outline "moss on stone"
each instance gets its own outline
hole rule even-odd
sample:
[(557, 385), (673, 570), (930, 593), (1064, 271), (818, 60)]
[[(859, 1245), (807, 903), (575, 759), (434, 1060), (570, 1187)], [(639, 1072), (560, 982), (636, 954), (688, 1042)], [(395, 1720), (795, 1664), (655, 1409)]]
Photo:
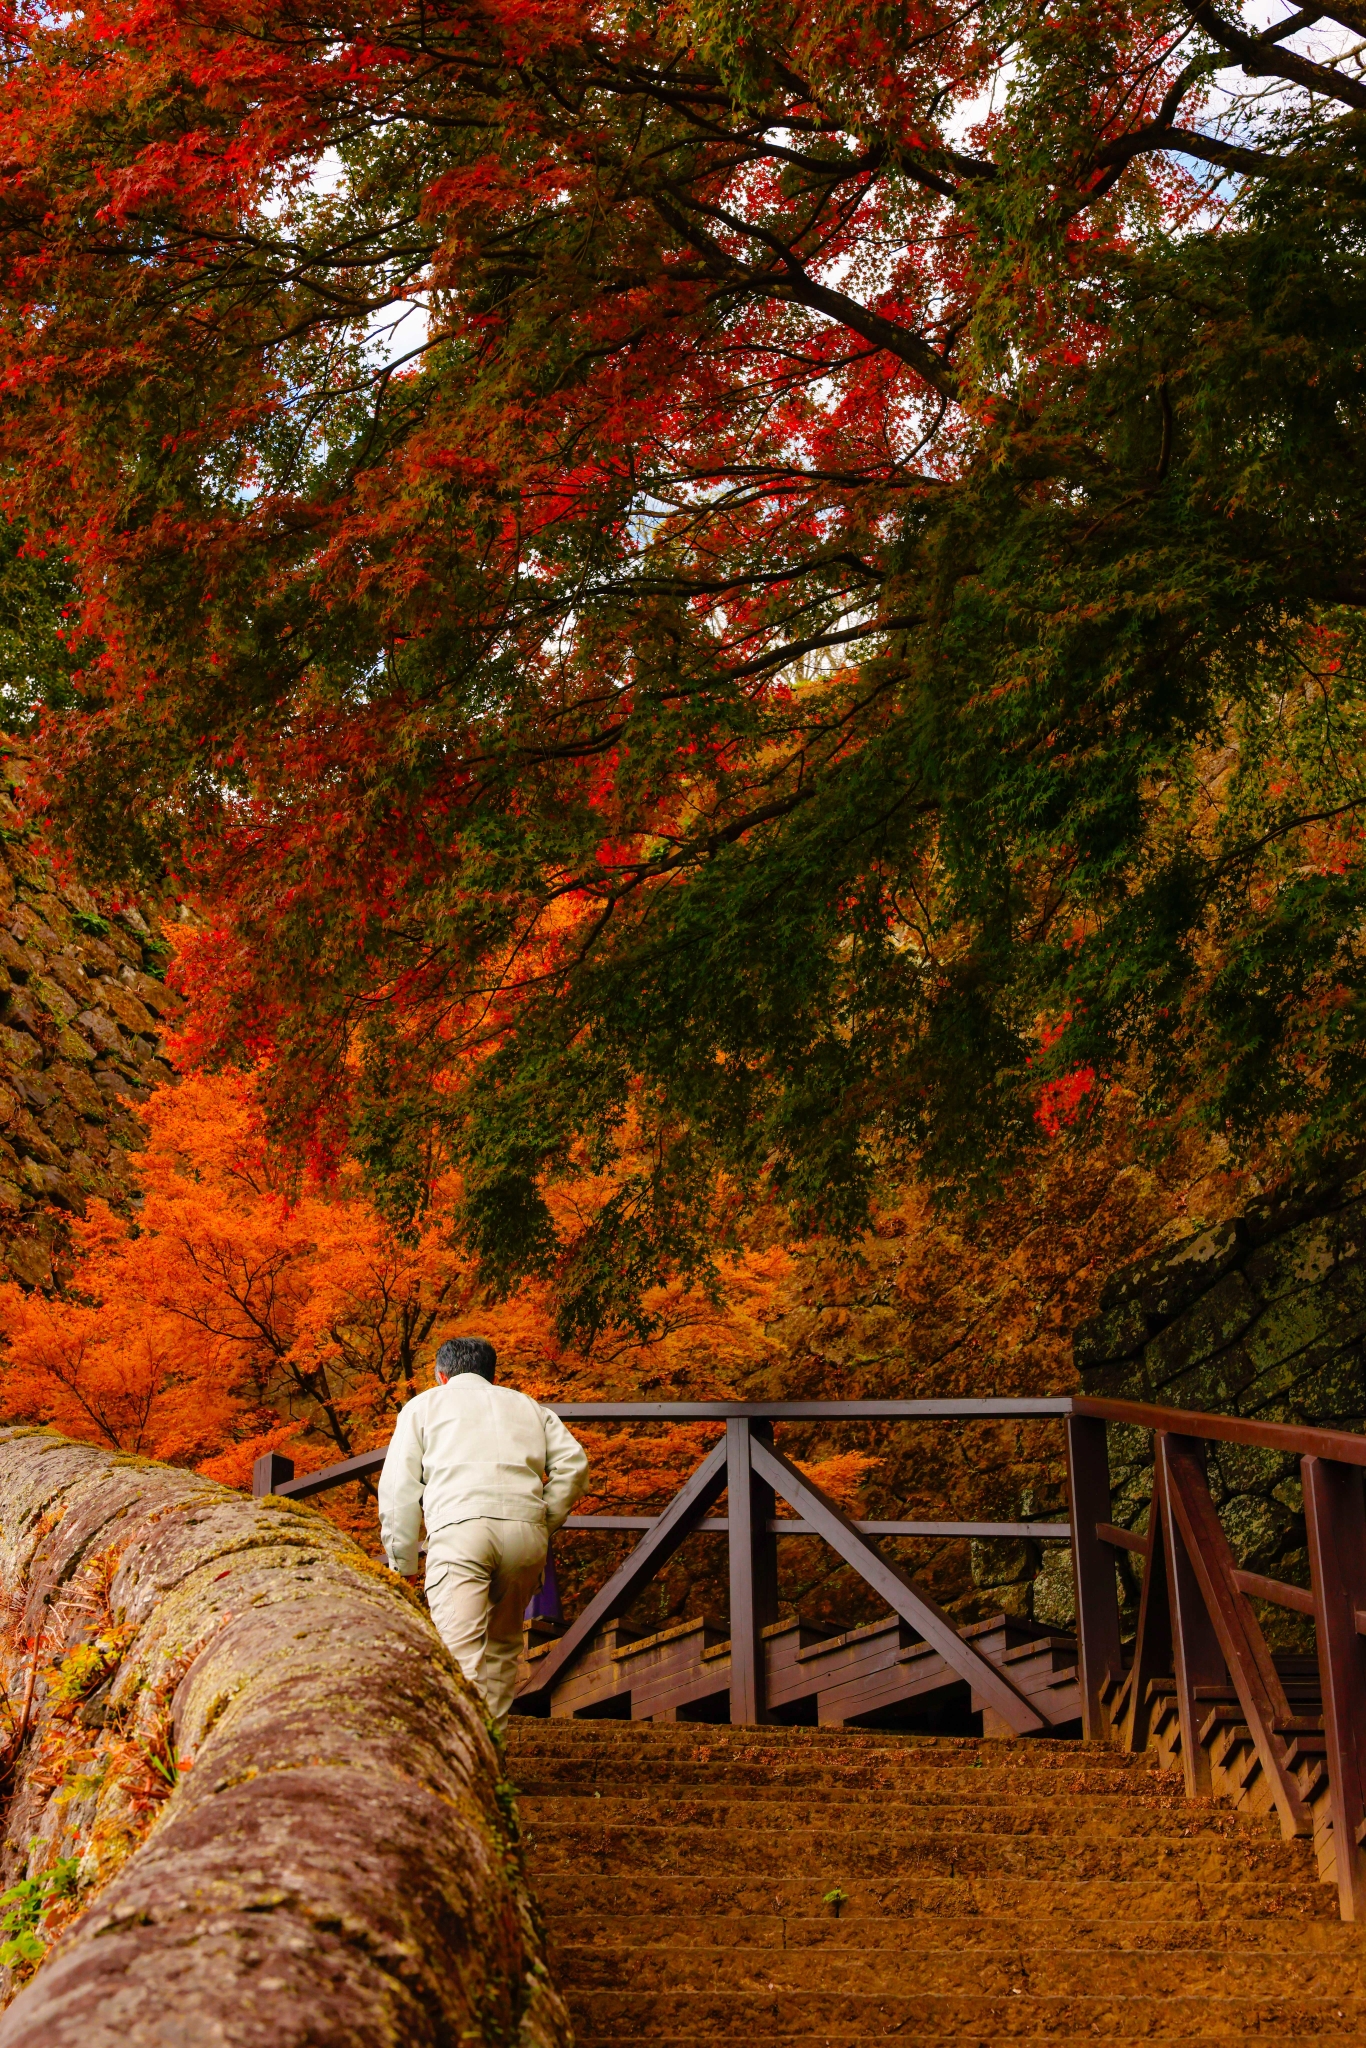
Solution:
[(0, 1601), (13, 1690), (17, 1667), (40, 1644), (36, 1719), (20, 1760), (6, 1828), (4, 1877), (35, 1876), (65, 1855), (79, 1858), (75, 1919), (0, 2023), (0, 2048), (137, 2048), (164, 2040), (168, 2009), (181, 2039), (445, 2048), (456, 2041), (492, 2048), (568, 2048), (567, 2020), (545, 1972), (539, 1935), (483, 1714), (425, 1617), (332, 1523), (293, 1502), (257, 1503), (181, 1471), (67, 1442), (47, 1431), (0, 1433)]

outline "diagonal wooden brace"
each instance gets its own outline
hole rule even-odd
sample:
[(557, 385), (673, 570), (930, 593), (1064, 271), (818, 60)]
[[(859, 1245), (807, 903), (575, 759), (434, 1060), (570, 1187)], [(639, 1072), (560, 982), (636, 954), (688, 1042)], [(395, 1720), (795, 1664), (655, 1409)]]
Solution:
[(898, 1566), (883, 1558), (839, 1507), (777, 1451), (755, 1437), (749, 1445), (753, 1470), (773, 1487), (889, 1605), (927, 1642), (1017, 1734), (1044, 1733), (1049, 1724), (997, 1667), (961, 1638), (949, 1617), (921, 1592)]
[(1147, 1748), (1153, 1709), (1148, 1690), (1154, 1678), (1166, 1676), (1172, 1661), (1172, 1638), (1163, 1498), (1163, 1463), (1159, 1453), (1156, 1458), (1153, 1498), (1150, 1504), (1147, 1543), (1139, 1615), (1126, 1694), (1119, 1719), (1120, 1745), (1128, 1755), (1140, 1753)]
[(541, 1663), (535, 1677), (517, 1696), (522, 1706), (538, 1702), (588, 1642), (596, 1629), (622, 1612), (681, 1545), (727, 1487), (727, 1443), (724, 1437), (698, 1468), (655, 1525)]
[[(1208, 1489), (1204, 1465), (1204, 1447), (1200, 1440), (1172, 1433), (1159, 1438), (1158, 1454), (1171, 1522), (1184, 1541), (1186, 1556), (1276, 1805), (1283, 1836), (1287, 1839), (1311, 1833), (1311, 1822), (1275, 1731), (1277, 1723), (1289, 1720), (1290, 1712), (1282, 1683), (1247, 1600), (1236, 1584), (1234, 1557)], [(1199, 1740), (1198, 1729), (1183, 1727), (1183, 1740)]]

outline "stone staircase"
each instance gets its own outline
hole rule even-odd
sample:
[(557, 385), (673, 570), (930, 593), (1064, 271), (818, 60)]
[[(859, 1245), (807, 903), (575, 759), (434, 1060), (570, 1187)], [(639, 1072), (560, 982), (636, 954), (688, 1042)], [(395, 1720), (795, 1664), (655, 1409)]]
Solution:
[(667, 2048), (776, 2041), (790, 2048), (853, 2048), (894, 2039), (903, 2048), (1130, 2042), (1366, 2041), (1366, 1930), (1339, 1923), (1335, 1892), (1317, 1880), (1311, 1844), (1281, 1841), (1274, 1820), (1184, 1798), (1179, 1773), (1096, 1746), (1055, 1740), (1013, 1742), (797, 1727), (755, 1729), (621, 1721), (513, 1720), (508, 1771), (519, 1791), (530, 1873), (549, 1928), (552, 1967), (573, 2008), (578, 2048)]

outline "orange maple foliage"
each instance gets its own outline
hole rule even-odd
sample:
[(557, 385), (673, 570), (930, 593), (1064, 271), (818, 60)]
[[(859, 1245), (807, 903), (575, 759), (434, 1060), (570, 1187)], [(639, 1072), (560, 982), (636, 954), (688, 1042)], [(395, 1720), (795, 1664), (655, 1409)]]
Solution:
[(79, 1437), (189, 1465), (232, 1484), (249, 1483), (251, 1461), (265, 1449), (285, 1448), (306, 1467), (351, 1454), (386, 1433), (396, 1409), (417, 1383), (422, 1350), (442, 1309), (458, 1301), (465, 1275), (445, 1244), (439, 1213), (410, 1243), (399, 1240), (360, 1192), (352, 1168), (332, 1188), (293, 1184), (270, 1152), (251, 1080), (231, 1074), (194, 1076), (155, 1095), (144, 1110), (150, 1140), (137, 1162), (142, 1201), (135, 1218), (122, 1218), (98, 1200), (72, 1229), (73, 1284), (66, 1298), (29, 1294), (10, 1283), (0, 1289), (0, 1323), (9, 1344), (2, 1372), (6, 1413), (51, 1424)]
[[(501, 1379), (543, 1399), (789, 1399), (1064, 1392), (1074, 1384), (1068, 1333), (1092, 1309), (1103, 1276), (1172, 1232), (1219, 1219), (1240, 1201), (1240, 1179), (1197, 1148), (1154, 1171), (1113, 1148), (1081, 1152), (1064, 1142), (994, 1210), (966, 1229), (913, 1190), (892, 1191), (873, 1231), (855, 1246), (787, 1245), (769, 1238), (720, 1263), (716, 1298), (675, 1283), (646, 1297), (658, 1334), (601, 1340), (590, 1356), (557, 1340), (549, 1286), (527, 1285), (501, 1304), (484, 1301), (454, 1233), (459, 1181), (437, 1184), (421, 1230), (408, 1239), (387, 1225), (347, 1161), (330, 1180), (302, 1176), (272, 1153), (254, 1077), (195, 1074), (153, 1097), (144, 1112), (149, 1142), (135, 1160), (142, 1204), (132, 1220), (96, 1203), (72, 1231), (74, 1265), (68, 1294), (51, 1298), (0, 1285), (0, 1413), (247, 1485), (255, 1457), (276, 1448), (309, 1470), (383, 1442), (409, 1393), (430, 1383), (436, 1343), (459, 1328), (486, 1333), (499, 1348)], [(781, 1446), (856, 1516), (1015, 1519), (1064, 1511), (1057, 1426), (1047, 1421), (952, 1426), (794, 1425), (780, 1429)], [(715, 1440), (715, 1424), (576, 1426), (594, 1461), (584, 1512), (657, 1513)], [(816, 1542), (780, 1546), (783, 1608), (829, 1626), (872, 1616), (866, 1591)], [(725, 1549), (720, 1538), (691, 1537), (633, 1620), (644, 1626), (725, 1610)], [(1001, 1595), (974, 1588), (966, 1543), (914, 1538), (896, 1551), (943, 1603), (971, 1619)], [(560, 1588), (571, 1606), (593, 1592), (624, 1553), (627, 1539), (595, 1532), (559, 1541)], [(378, 1552), (373, 1484), (324, 1495), (317, 1504)], [(550, 1192), (569, 1231), (574, 1204), (594, 1205), (604, 1191), (585, 1170)]]
[[(457, 1327), (476, 1327), (498, 1345), (501, 1378), (540, 1398), (626, 1393), (724, 1396), (777, 1359), (765, 1327), (791, 1262), (779, 1245), (730, 1259), (715, 1299), (674, 1284), (646, 1301), (660, 1334), (587, 1359), (557, 1344), (548, 1291), (531, 1285), (503, 1304), (485, 1305), (452, 1232), (459, 1181), (438, 1183), (421, 1228), (407, 1237), (387, 1224), (348, 1162), (328, 1181), (298, 1177), (272, 1153), (252, 1076), (198, 1073), (154, 1095), (144, 1113), (150, 1137), (137, 1162), (142, 1204), (131, 1219), (96, 1201), (72, 1230), (73, 1283), (65, 1296), (28, 1293), (12, 1283), (0, 1286), (0, 1400), (7, 1418), (49, 1424), (75, 1437), (185, 1465), (232, 1485), (249, 1486), (253, 1461), (266, 1450), (283, 1451), (306, 1471), (383, 1443), (403, 1402), (430, 1382), (435, 1344)], [(642, 1435), (583, 1430), (596, 1473), (586, 1510), (656, 1512), (714, 1438), (714, 1427), (681, 1425)], [(823, 1483), (852, 1506), (871, 1458), (845, 1451), (819, 1467)], [(372, 1488), (328, 1497), (333, 1513), (373, 1543)], [(569, 1204), (584, 1193), (570, 1184), (558, 1198)]]

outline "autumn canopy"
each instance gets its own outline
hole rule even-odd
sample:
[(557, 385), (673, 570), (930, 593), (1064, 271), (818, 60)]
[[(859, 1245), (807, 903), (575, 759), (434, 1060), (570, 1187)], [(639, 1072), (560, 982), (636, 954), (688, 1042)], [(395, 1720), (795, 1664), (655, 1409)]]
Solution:
[[(9, 8), (0, 110), (1, 458), (15, 579), (61, 614), (62, 640), (10, 661), (12, 716), (41, 714), (50, 820), (91, 877), (168, 879), (208, 914), (181, 967), (197, 1002), (191, 1057), (263, 1064), (271, 1113), (326, 1160), (351, 1149), (389, 1217), (419, 1220), (441, 1171), (459, 1170), (462, 1222), (486, 1283), (553, 1277), (567, 1330), (592, 1335), (672, 1272), (694, 1273), (760, 1192), (822, 1229), (857, 1227), (878, 1172), (916, 1167), (947, 1186), (974, 1184), (1116, 1101), (1148, 1132), (1189, 1120), (1282, 1155), (1333, 1146), (1357, 1127), (1362, 1082), (1363, 334), (1366, 330), (1366, 13), (1190, 0), (987, 0), (961, 5), (762, 0), (587, 6), (568, 1), (112, 0), (91, 9)], [(592, 1214), (555, 1209), (557, 1182), (605, 1174)]]

